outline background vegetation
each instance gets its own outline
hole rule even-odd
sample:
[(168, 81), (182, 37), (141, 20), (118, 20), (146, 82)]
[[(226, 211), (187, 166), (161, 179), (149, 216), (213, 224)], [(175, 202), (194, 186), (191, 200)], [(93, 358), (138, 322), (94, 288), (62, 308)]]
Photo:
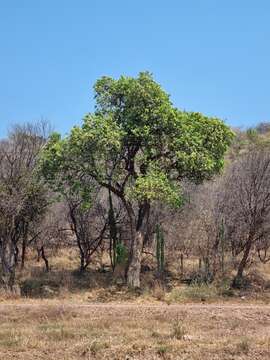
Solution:
[[(95, 83), (96, 112), (85, 115), (82, 126), (76, 127), (64, 138), (52, 131), (46, 122), (12, 126), (8, 137), (0, 141), (0, 278), (3, 291), (19, 292), (28, 296), (53, 296), (59, 293), (60, 286), (80, 290), (93, 286), (93, 279), (108, 290), (113, 285), (123, 288), (146, 290), (150, 289), (157, 299), (171, 301), (234, 295), (235, 289), (244, 289), (256, 284), (265, 292), (270, 286), (265, 278), (248, 270), (258, 268), (258, 261), (265, 265), (270, 259), (268, 252), (270, 244), (270, 123), (264, 122), (251, 129), (231, 129), (220, 120), (197, 113), (182, 111), (174, 107), (169, 97), (149, 73), (140, 73), (137, 78), (122, 77), (118, 79), (103, 77)], [(185, 290), (177, 289), (183, 283), (189, 285)], [(165, 296), (167, 289), (171, 295)], [(39, 265), (42, 260), (44, 269)]]

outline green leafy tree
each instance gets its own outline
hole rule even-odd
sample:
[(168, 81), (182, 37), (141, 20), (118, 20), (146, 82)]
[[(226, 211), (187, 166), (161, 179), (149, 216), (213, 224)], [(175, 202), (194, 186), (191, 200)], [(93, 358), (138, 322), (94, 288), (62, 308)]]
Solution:
[(96, 82), (95, 88), (96, 109), (94, 113), (86, 114), (82, 127), (74, 127), (69, 136), (64, 139), (54, 136), (44, 151), (43, 162), (44, 173), (47, 178), (59, 171), (57, 162), (61, 160), (61, 155), (66, 157), (64, 170), (68, 175), (70, 166), (78, 176), (90, 176), (101, 186), (109, 190), (120, 199), (126, 211), (130, 232), (130, 245), (127, 278), (128, 285), (132, 287), (140, 287), (140, 278), (141, 260), (144, 237), (147, 231), (149, 215), (152, 203), (158, 201), (165, 202), (173, 206), (180, 206), (182, 201), (180, 182), (185, 177), (197, 182), (209, 179), (214, 174), (219, 172), (223, 166), (223, 157), (226, 150), (231, 141), (233, 134), (223, 122), (216, 118), (209, 118), (199, 113), (181, 111), (173, 107), (169, 97), (159, 84), (155, 82), (150, 74), (146, 72), (139, 74), (137, 78), (121, 76), (118, 80), (108, 77), (103, 77)]

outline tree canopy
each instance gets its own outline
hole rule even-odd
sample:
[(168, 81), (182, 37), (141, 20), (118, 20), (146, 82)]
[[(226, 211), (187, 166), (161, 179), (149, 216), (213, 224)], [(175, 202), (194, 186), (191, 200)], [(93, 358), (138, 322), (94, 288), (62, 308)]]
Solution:
[[(44, 150), (41, 165), (42, 171), (46, 180), (63, 188), (63, 182), (70, 181), (73, 188), (85, 195), (89, 190), (84, 187), (86, 177), (92, 179), (100, 186), (109, 190), (122, 201), (129, 217), (132, 241), (129, 265), (131, 269), (135, 254), (141, 252), (141, 244), (137, 250), (138, 241), (136, 234), (145, 232), (150, 206), (153, 201), (162, 201), (174, 206), (181, 206), (182, 200), (180, 181), (185, 178), (198, 182), (209, 179), (223, 168), (224, 155), (233, 137), (232, 131), (218, 118), (210, 118), (199, 113), (182, 111), (174, 107), (168, 95), (147, 71), (139, 74), (137, 78), (122, 76), (116, 80), (109, 77), (102, 77), (94, 85), (96, 105), (94, 113), (89, 113), (84, 117), (82, 126), (75, 126), (67, 137), (61, 139), (60, 135), (54, 134)], [(136, 280), (129, 280), (131, 286), (139, 286), (139, 270), (140, 255), (137, 255), (136, 268)]]
[(49, 178), (54, 171), (59, 172), (61, 164), (65, 173), (75, 171), (77, 175), (71, 179), (76, 180), (77, 176), (91, 176), (100, 184), (111, 189), (116, 195), (122, 196), (129, 195), (140, 200), (163, 200), (167, 201), (176, 200), (180, 194), (174, 182), (185, 177), (197, 181), (209, 178), (221, 170), (224, 162), (223, 156), (232, 138), (232, 132), (223, 122), (216, 118), (209, 118), (199, 113), (183, 112), (173, 107), (169, 97), (153, 79), (149, 73), (140, 73), (138, 78), (121, 77), (118, 81), (105, 76), (96, 82), (95, 87), (96, 111), (86, 115), (82, 126), (73, 128), (70, 135), (62, 140), (56, 134), (52, 137), (44, 153), (43, 163), (46, 167), (45, 175)]

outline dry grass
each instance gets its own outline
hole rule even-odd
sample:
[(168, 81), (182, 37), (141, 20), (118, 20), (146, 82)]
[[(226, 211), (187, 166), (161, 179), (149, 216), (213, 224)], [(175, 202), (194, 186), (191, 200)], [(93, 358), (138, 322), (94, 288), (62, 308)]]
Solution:
[[(108, 259), (103, 259), (103, 264), (100, 263), (100, 259), (96, 257), (88, 270), (82, 275), (78, 275), (79, 259), (77, 249), (71, 248), (69, 249), (60, 249), (50, 257), (50, 264), (51, 270), (48, 274), (44, 270), (44, 265), (42, 261), (37, 263), (36, 258), (36, 254), (29, 252), (27, 255), (26, 268), (21, 272), (18, 268), (17, 279), (21, 289), (23, 297), (32, 298), (45, 298), (62, 299), (79, 302), (109, 302), (114, 301), (131, 302), (143, 302), (147, 301), (173, 303), (202, 302), (231, 301), (232, 296), (234, 300), (244, 298), (249, 301), (258, 301), (266, 303), (270, 303), (270, 263), (263, 266), (259, 263), (254, 264), (251, 270), (252, 275), (253, 287), (245, 291), (238, 292), (232, 291), (229, 287), (231, 279), (228, 277), (229, 282), (209, 285), (196, 283), (191, 286), (182, 284), (180, 274), (173, 270), (177, 263), (170, 261), (170, 276), (166, 278), (166, 281), (159, 281), (156, 277), (155, 271), (149, 271), (142, 274), (142, 291), (134, 294), (116, 281), (108, 266)], [(198, 259), (191, 258), (185, 260), (186, 277), (188, 278), (190, 273), (194, 273), (198, 266)], [(0, 302), (14, 298), (19, 298), (18, 293), (14, 294), (0, 291)], [(107, 265), (105, 272), (97, 271), (104, 265), (104, 261)], [(268, 285), (264, 287), (263, 282)], [(153, 269), (156, 267), (152, 264)]]
[(143, 291), (133, 292), (124, 287), (113, 283), (111, 272), (97, 272), (98, 264), (94, 264), (82, 277), (77, 274), (78, 259), (73, 250), (69, 251), (65, 250), (60, 252), (51, 258), (52, 271), (48, 273), (44, 272), (42, 263), (37, 264), (34, 257), (28, 259), (26, 268), (17, 275), (24, 293), (22, 298), (17, 293), (0, 292), (0, 318), (1, 322), (0, 333), (0, 359), (36, 360), (119, 359), (142, 359), (221, 360), (235, 360), (248, 359), (265, 360), (270, 358), (270, 306), (269, 289), (260, 285), (262, 272), (270, 280), (270, 266), (261, 267), (256, 265), (252, 270), (254, 283), (258, 284), (256, 290), (246, 294), (242, 292), (231, 294), (226, 282), (211, 285), (197, 284), (189, 286), (181, 284), (178, 276), (172, 276), (167, 283), (156, 279), (153, 271), (142, 274)]
[(53, 301), (42, 302), (36, 300), (30, 305), (0, 305), (1, 328), (0, 333), (0, 359), (32, 360), (37, 359), (63, 359), (67, 360), (88, 359), (175, 359), (198, 360), (203, 358), (211, 360), (248, 359), (270, 359), (270, 310), (269, 306), (213, 305), (146, 305), (124, 304), (74, 305), (68, 304), (60, 305)]

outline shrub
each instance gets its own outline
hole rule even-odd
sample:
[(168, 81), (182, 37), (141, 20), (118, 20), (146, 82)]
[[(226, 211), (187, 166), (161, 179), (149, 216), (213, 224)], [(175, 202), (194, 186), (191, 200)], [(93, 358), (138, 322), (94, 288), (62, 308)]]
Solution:
[(182, 302), (186, 300), (203, 301), (214, 299), (218, 296), (218, 292), (216, 287), (212, 285), (209, 285), (203, 284), (201, 285), (191, 285), (185, 288), (179, 289), (180, 288), (173, 289), (168, 298), (169, 302), (173, 301), (178, 302)]
[(200, 285), (213, 283), (212, 282), (214, 278), (213, 275), (210, 271), (202, 270), (197, 270), (199, 271), (195, 271), (190, 274), (190, 284), (193, 285)]
[(237, 351), (241, 353), (247, 354), (249, 351), (250, 347), (248, 338), (243, 338), (236, 346)]
[(92, 355), (96, 355), (99, 352), (104, 349), (106, 349), (110, 346), (109, 345), (107, 342), (99, 341), (94, 340), (91, 344), (89, 348), (90, 352)]
[(164, 300), (165, 296), (165, 292), (164, 288), (161, 284), (157, 283), (156, 286), (155, 284), (152, 290), (152, 293), (153, 297), (160, 301)]
[(0, 347), (3, 348), (13, 348), (17, 347), (20, 343), (20, 337), (18, 333), (11, 329), (1, 329), (0, 332)]
[(45, 298), (49, 297), (53, 297), (58, 289), (58, 285), (51, 281), (45, 281), (47, 280), (40, 278), (42, 279), (27, 279), (21, 283), (21, 293), (23, 296), (34, 297), (45, 297)]
[(173, 322), (172, 332), (172, 336), (178, 340), (182, 340), (186, 334), (186, 329), (183, 324), (183, 321), (182, 321), (178, 319)]
[(226, 297), (231, 297), (235, 295), (235, 293), (231, 286), (230, 281), (231, 280), (224, 280), (219, 284), (217, 286), (217, 292), (219, 296)]
[(168, 346), (163, 344), (160, 344), (157, 348), (157, 354), (162, 357), (164, 357), (169, 350), (170, 350)]

